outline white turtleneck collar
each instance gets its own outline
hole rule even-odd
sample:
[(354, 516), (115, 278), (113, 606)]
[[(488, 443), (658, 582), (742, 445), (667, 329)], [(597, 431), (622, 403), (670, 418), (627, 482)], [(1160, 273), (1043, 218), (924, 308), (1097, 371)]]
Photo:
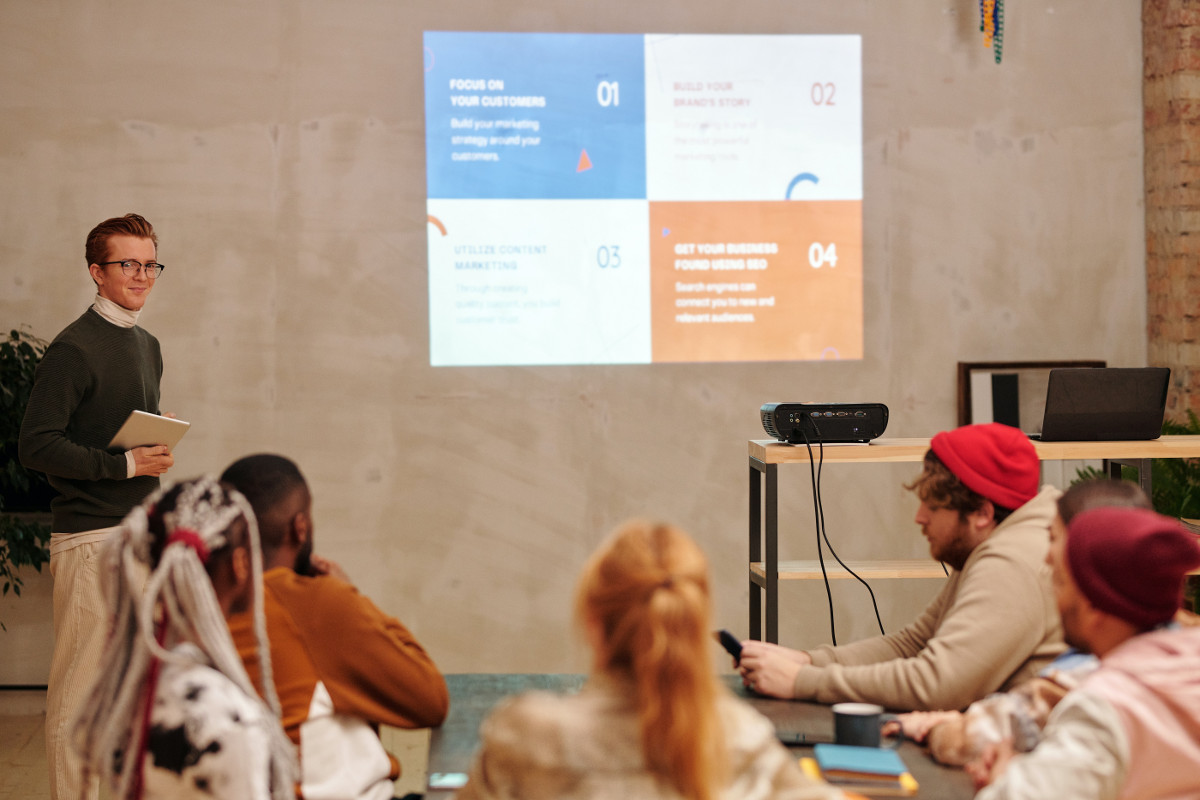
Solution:
[(99, 315), (111, 323), (123, 328), (131, 328), (135, 326), (140, 312), (127, 309), (112, 301), (97, 294), (93, 306)]

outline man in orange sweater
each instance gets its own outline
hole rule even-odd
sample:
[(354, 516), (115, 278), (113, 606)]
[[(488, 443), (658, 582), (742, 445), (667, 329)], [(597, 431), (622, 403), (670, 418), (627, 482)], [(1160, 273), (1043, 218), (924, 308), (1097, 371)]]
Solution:
[[(387, 615), (357, 591), (337, 564), (313, 554), (312, 498), (306, 482), (295, 463), (278, 455), (260, 454), (239, 459), (221, 477), (248, 498), (258, 519), (263, 553), (264, 610), (274, 675), (286, 733), (299, 748), (301, 767), (301, 795), (307, 800), (343, 798), (380, 799), (393, 797), (392, 781), (399, 775), (399, 763), (383, 749), (376, 730), (379, 724), (408, 728), (440, 726), (449, 708), (446, 683), (432, 660), (402, 623)], [(254, 648), (253, 619), (245, 613), (230, 619), (230, 627), (251, 678), (261, 687), (261, 675)]]

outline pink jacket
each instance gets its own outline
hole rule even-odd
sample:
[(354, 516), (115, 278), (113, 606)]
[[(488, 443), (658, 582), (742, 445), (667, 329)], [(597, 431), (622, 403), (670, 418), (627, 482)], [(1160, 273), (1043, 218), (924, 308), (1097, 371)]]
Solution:
[(1129, 768), (1120, 796), (1124, 798), (1179, 798), (1200, 796), (1200, 627), (1177, 630), (1162, 630), (1136, 636), (1104, 656), (1098, 670), (1083, 682), (1082, 688), (1108, 700), (1120, 716), (1129, 744)]

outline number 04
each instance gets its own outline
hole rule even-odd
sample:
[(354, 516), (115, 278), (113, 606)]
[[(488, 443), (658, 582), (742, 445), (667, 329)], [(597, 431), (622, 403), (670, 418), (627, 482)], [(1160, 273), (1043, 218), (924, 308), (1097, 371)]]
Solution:
[(818, 269), (827, 264), (831, 267), (835, 267), (838, 259), (836, 249), (836, 243), (831, 243), (824, 245), (818, 242), (814, 242), (810, 246), (808, 253), (808, 259), (812, 268)]

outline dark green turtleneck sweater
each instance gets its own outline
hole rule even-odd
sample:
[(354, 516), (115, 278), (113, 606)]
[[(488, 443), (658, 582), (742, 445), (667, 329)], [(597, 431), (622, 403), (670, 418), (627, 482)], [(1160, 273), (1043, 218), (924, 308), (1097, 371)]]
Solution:
[(127, 461), (123, 451), (107, 449), (107, 445), (133, 409), (159, 414), (159, 390), (163, 364), (158, 340), (138, 326), (127, 328), (112, 324), (90, 308), (52, 341), (39, 365), (21, 431), (18, 454), (24, 467), (44, 472), (59, 496), (52, 501), (54, 533), (73, 533), (113, 526), (160, 484), (156, 476), (127, 477)]

